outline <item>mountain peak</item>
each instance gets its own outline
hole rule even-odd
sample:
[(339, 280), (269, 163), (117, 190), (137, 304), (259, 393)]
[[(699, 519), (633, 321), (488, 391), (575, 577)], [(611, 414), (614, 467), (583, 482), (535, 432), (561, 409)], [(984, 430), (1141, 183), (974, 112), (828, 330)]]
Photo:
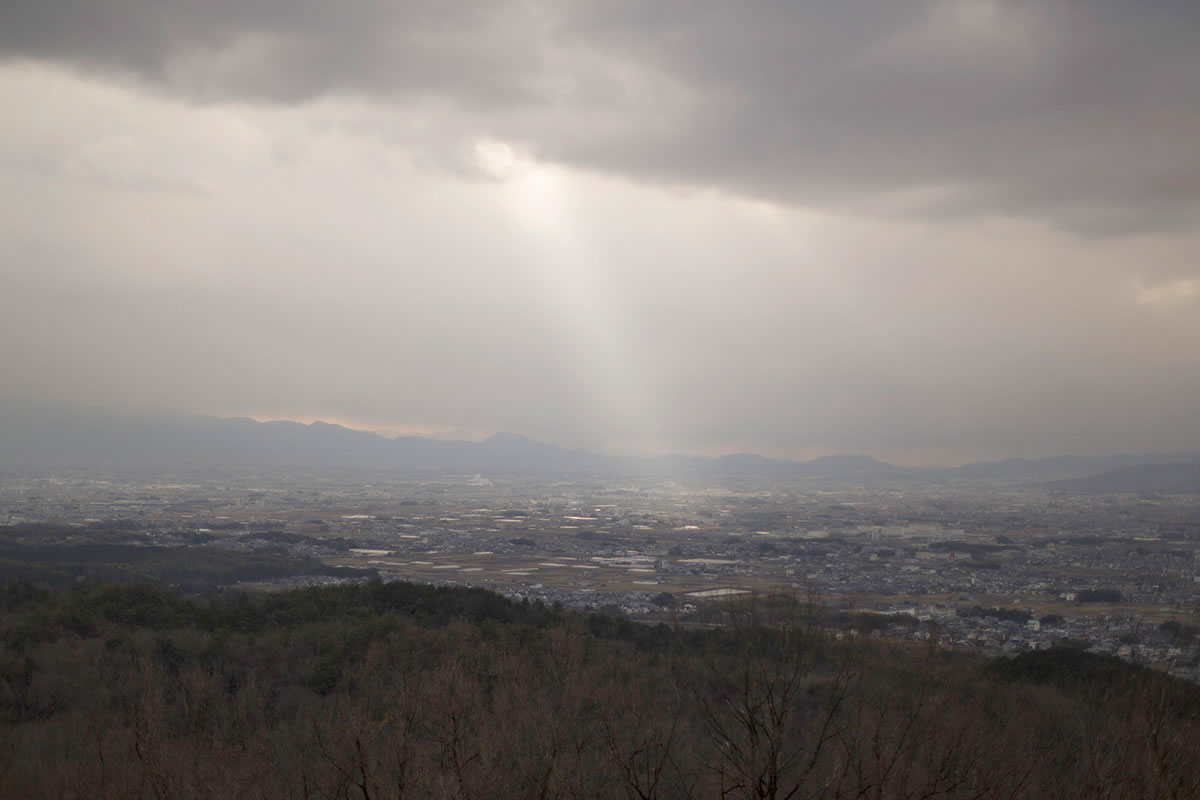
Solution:
[(891, 465), (864, 454), (848, 455), (835, 454), (822, 456), (813, 459), (807, 463), (815, 465), (820, 464), (850, 466), (877, 467), (887, 467)]
[(506, 444), (544, 444), (521, 434), (510, 432), (498, 432), (483, 440), (483, 444), (491, 444), (495, 445)]

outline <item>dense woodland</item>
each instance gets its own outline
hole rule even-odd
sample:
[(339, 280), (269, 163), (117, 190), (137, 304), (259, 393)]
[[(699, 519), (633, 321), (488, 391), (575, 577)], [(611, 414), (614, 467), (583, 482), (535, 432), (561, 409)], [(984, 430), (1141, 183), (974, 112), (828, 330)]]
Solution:
[[(27, 582), (42, 586), (70, 586), (81, 580), (176, 586), (190, 593), (210, 593), (222, 586), (243, 581), (270, 580), (300, 575), (350, 577), (378, 574), (374, 571), (329, 566), (316, 557), (290, 555), (286, 545), (306, 542), (344, 551), (354, 543), (337, 536), (318, 539), (275, 531), (253, 531), (239, 535), (237, 539), (261, 545), (253, 551), (204, 547), (147, 544), (144, 532), (133, 521), (111, 521), (80, 530), (70, 526), (33, 523), (7, 526), (0, 531), (0, 581)], [(190, 533), (182, 535), (188, 545), (202, 545), (215, 539), (212, 534)]]
[(488, 591), (375, 582), (252, 596), (241, 594), (194, 599), (160, 587), (85, 582), (54, 590), (17, 582), (3, 583), (0, 665), (0, 796), (37, 798), (710, 798), (1200, 798), (1200, 691), (1197, 686), (1068, 647), (997, 660), (856, 636), (830, 637), (818, 622), (820, 608), (795, 598), (759, 598), (722, 607), (717, 625), (689, 630), (513, 602)]

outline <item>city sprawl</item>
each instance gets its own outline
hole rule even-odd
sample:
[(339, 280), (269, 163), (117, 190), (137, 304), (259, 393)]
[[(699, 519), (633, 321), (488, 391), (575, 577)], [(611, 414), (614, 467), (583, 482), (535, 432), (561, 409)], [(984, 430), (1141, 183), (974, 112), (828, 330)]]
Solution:
[(164, 581), (195, 590), (273, 591), (284, 587), (380, 579), (488, 587), (509, 597), (650, 622), (707, 626), (721, 602), (743, 594), (787, 593), (820, 603), (834, 635), (851, 632), (1008, 654), (1068, 643), (1145, 664), (1194, 680), (1200, 679), (1200, 638), (1196, 627), (1200, 596), (1200, 496), (1076, 493), (996, 481), (830, 481), (714, 480), (585, 476), (562, 479), (521, 476), (441, 475), (407, 476), (363, 471), (210, 471), (153, 475), (126, 472), (14, 471), (0, 479), (0, 554), (8, 577), (49, 576), (63, 583), (89, 578)]

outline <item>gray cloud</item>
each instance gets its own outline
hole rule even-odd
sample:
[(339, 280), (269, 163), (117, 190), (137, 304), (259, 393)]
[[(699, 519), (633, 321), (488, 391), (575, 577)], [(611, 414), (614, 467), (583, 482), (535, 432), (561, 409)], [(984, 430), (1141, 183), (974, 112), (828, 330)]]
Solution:
[(537, 51), (522, 46), (527, 20), (504, 5), (423, 2), (389, 3), (366, 0), (335, 4), (309, 1), (263, 0), (202, 2), (189, 0), (77, 1), (40, 3), (19, 0), (6, 6), (0, 45), (10, 56), (53, 59), (86, 67), (121, 71), (200, 98), (239, 97), (295, 101), (338, 90), (374, 92), (393, 95), (417, 92), (444, 94), (477, 103), (516, 103), (529, 92), (523, 85), (537, 75)]
[(851, 450), (914, 461), (1200, 447), (1200, 232), (1197, 228), (1197, 12), (1191, 4), (925, 2), (806, 4), (516, 2), (487, 4), (95, 2), (81, 4), (8, 2), (0, 11), (0, 172), (0, 371), (30, 395), (232, 414), (346, 420), (395, 429), (513, 430), (576, 445), (807, 455)]
[(252, 98), (293, 102), (332, 92), (366, 93), (387, 102), (422, 102), (456, 120), (470, 134), (490, 134), (522, 142), (545, 158), (649, 181), (704, 186), (790, 204), (847, 208), (874, 213), (953, 217), (996, 214), (1034, 218), (1081, 233), (1116, 235), (1195, 228), (1200, 215), (1200, 12), (1195, 3), (946, 0), (903, 3), (682, 2), (632, 3), (568, 2), (421, 3), (152, 0), (67, 2), (6, 3), (0, 28), (0, 53), (124, 72), (195, 99)]
[(1171, 228), (1194, 223), (1200, 191), (1200, 158), (1190, 143), (1200, 135), (1200, 38), (1195, 7), (1134, 4), (960, 2), (884, 4), (850, 2), (816, 14), (805, 4), (783, 3), (769, 5), (712, 4), (699, 20), (682, 4), (608, 28), (611, 41), (634, 41), (625, 47), (700, 93), (691, 116), (675, 135), (639, 150), (632, 142), (583, 142), (580, 155), (619, 170), (630, 153), (641, 153), (636, 169), (678, 179), (705, 181), (787, 201), (879, 203), (894, 193), (915, 212), (1016, 214), (1046, 218), (1060, 225), (1093, 231)]

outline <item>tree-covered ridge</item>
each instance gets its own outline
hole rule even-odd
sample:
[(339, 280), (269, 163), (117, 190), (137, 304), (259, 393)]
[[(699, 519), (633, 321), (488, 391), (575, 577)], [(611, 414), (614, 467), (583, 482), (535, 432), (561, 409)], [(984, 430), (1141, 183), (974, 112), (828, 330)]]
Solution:
[(160, 587), (82, 583), (62, 591), (9, 582), (0, 591), (0, 797), (446, 797), (770, 797), (991, 798), (1196, 797), (1200, 780), (1196, 688), (1150, 671), (1066, 649), (992, 662), (968, 655), (823, 633), (814, 606), (792, 598), (759, 598), (722, 607), (714, 627), (684, 629), (568, 612), (479, 590), (377, 581), (259, 595), (232, 594), (194, 599)]

